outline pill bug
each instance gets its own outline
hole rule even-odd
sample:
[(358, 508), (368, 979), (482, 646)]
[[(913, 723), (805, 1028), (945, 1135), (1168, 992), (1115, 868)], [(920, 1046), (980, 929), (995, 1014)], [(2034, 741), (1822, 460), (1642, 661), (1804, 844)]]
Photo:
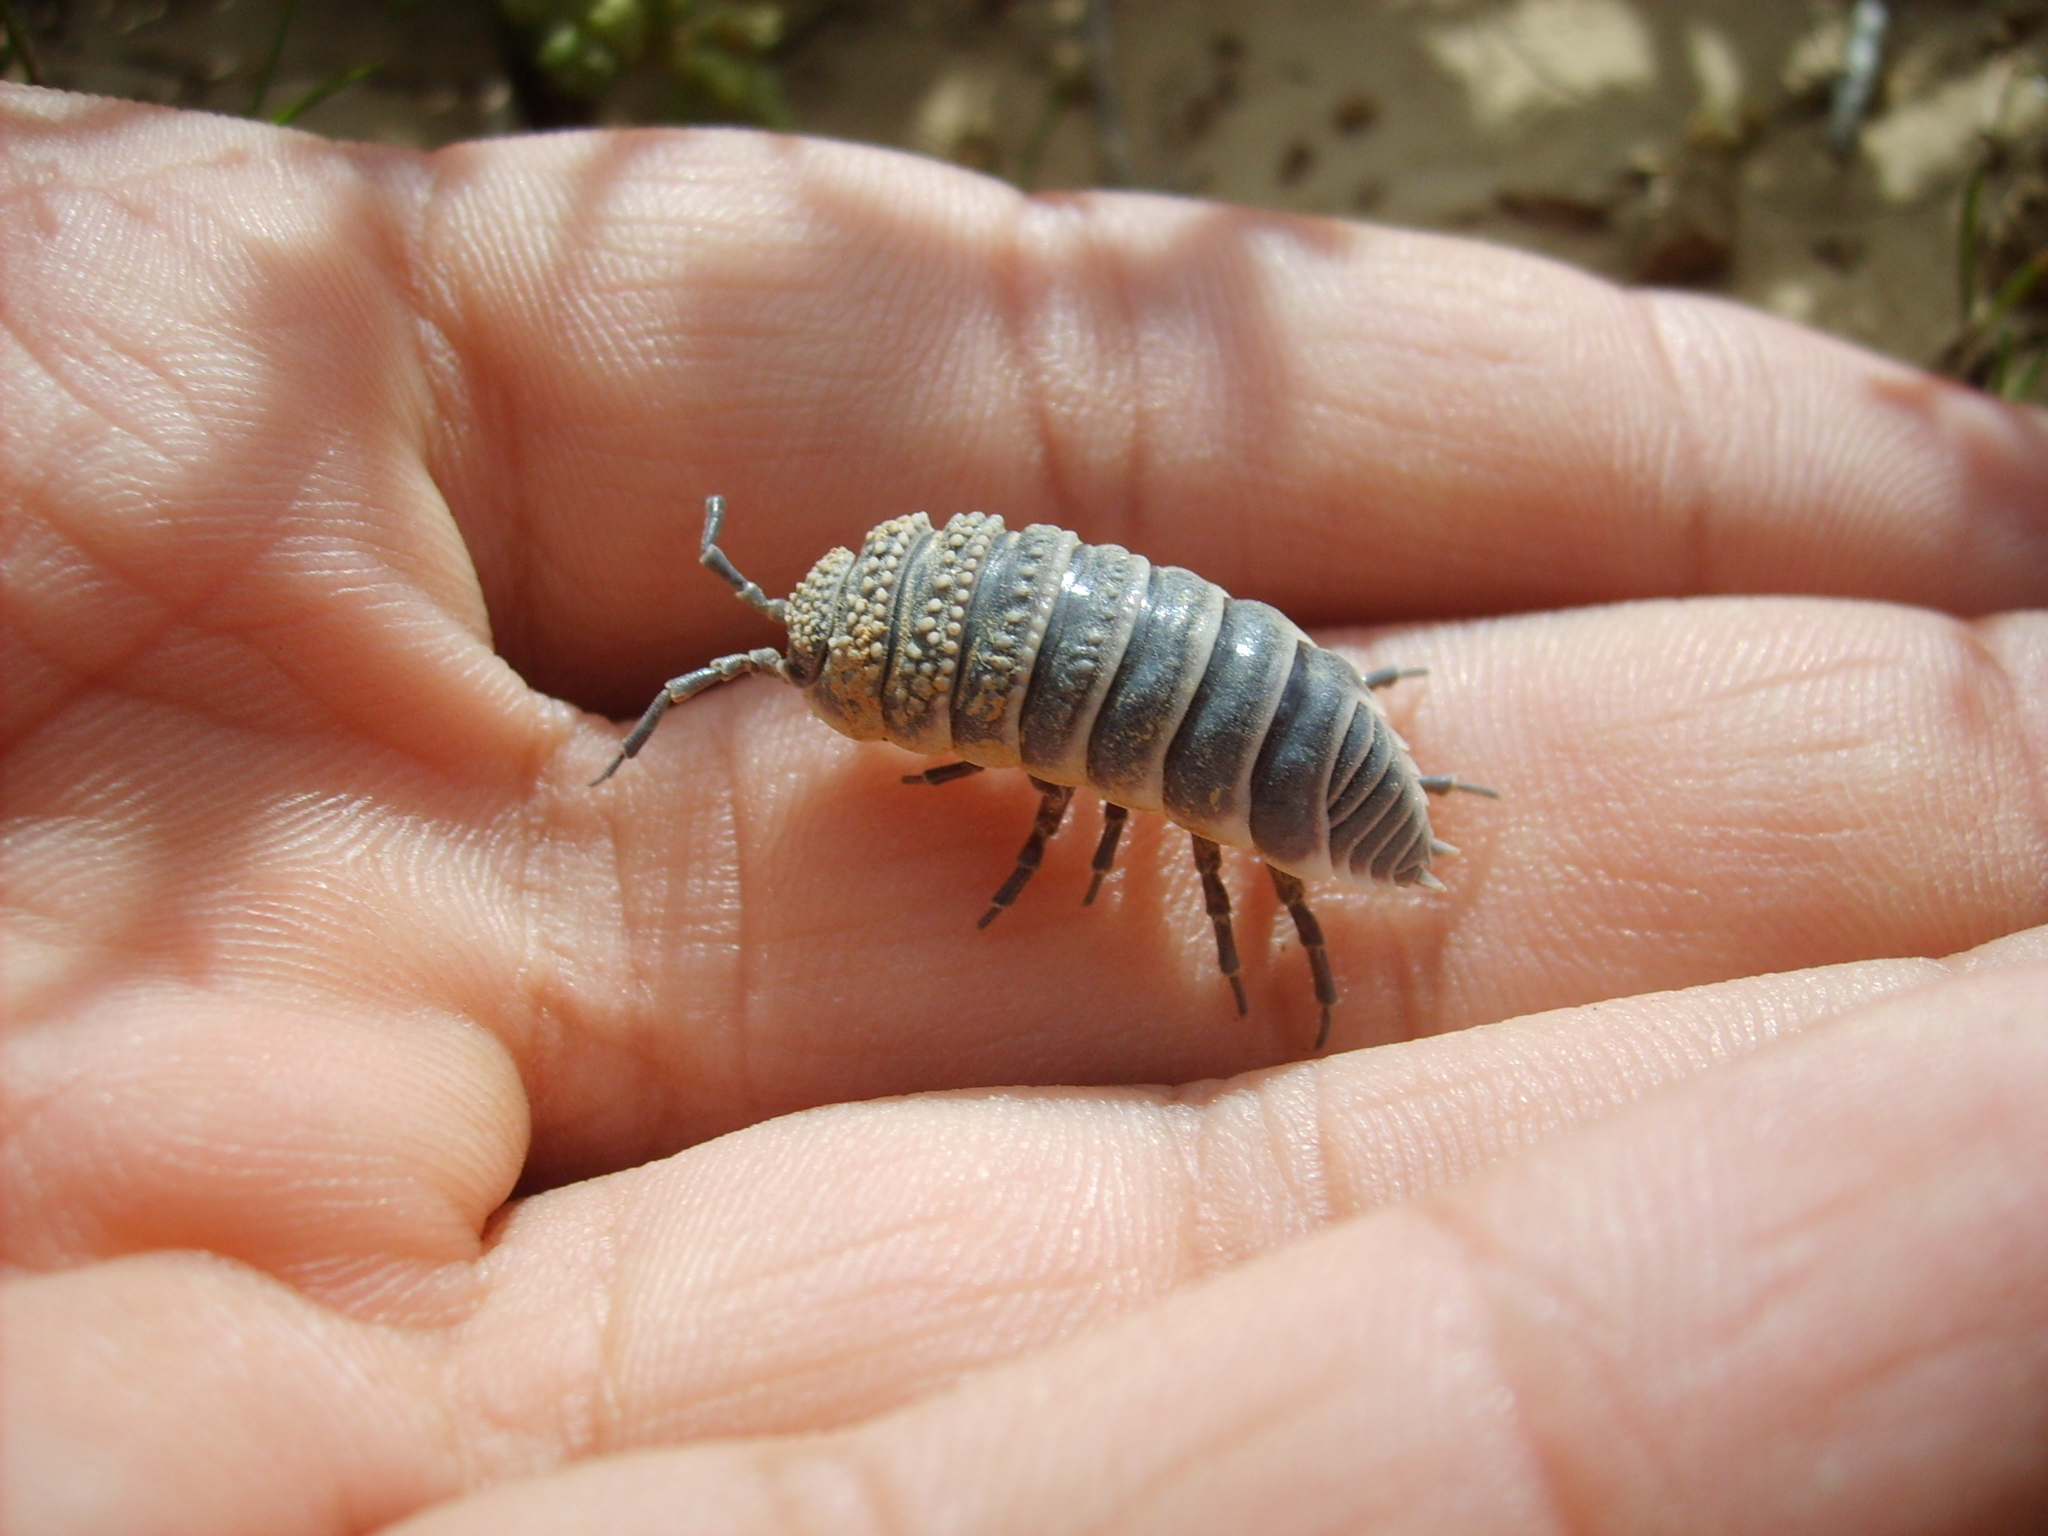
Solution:
[(1196, 574), (1041, 523), (1012, 532), (997, 515), (963, 513), (936, 530), (922, 511), (878, 524), (858, 551), (831, 549), (787, 599), (774, 599), (740, 573), (719, 547), (724, 501), (708, 498), (699, 559), (751, 606), (788, 627), (787, 654), (768, 647), (722, 657), (665, 683), (594, 785), (603, 783), (643, 746), (667, 710), (715, 684), (763, 671), (799, 686), (814, 713), (847, 736), (960, 759), (903, 779), (936, 786), (993, 767), (1024, 767), (1042, 798), (1027, 843), (978, 924), (985, 928), (1028, 884), (1079, 786), (1104, 798), (1104, 825), (1084, 903), (1092, 903), (1112, 865), (1129, 810), (1157, 811), (1190, 832), (1220, 961), (1241, 1015), (1247, 1010), (1218, 845), (1247, 846), (1264, 861), (1307, 953), (1321, 1014), (1316, 1049), (1325, 1045), (1337, 996), (1320, 927), (1306, 902), (1304, 879), (1379, 880), (1440, 890), (1430, 860), (1458, 851), (1432, 835), (1425, 796), (1461, 790), (1497, 794), (1449, 775), (1421, 775), (1371, 694), (1419, 670), (1388, 668), (1362, 675), (1267, 604), (1237, 599)]

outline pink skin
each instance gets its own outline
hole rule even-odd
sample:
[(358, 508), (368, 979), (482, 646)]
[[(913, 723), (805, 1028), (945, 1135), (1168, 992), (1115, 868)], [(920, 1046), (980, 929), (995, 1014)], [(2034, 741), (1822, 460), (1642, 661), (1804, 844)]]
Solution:
[[(5, 508), (6, 998), (0, 1236), (8, 1260), (0, 1526), (24, 1533), (578, 1532), (1986, 1531), (2048, 1515), (2048, 445), (2044, 420), (1723, 303), (1617, 291), (1553, 265), (1458, 241), (1136, 196), (1039, 199), (903, 156), (740, 133), (553, 136), (411, 156), (139, 106), (0, 90), (0, 508)], [(1429, 666), (1387, 699), (1419, 762), (1508, 792), (1439, 806), (1448, 894), (1313, 890), (1342, 992), (1332, 1059), (1299, 1065), (1315, 1012), (1292, 926), (1246, 858), (1226, 856), (1253, 1014), (1240, 1022), (1218, 977), (1183, 836), (1137, 817), (1096, 907), (1081, 908), (1095, 816), (1085, 800), (1016, 909), (973, 932), (1031, 817), (1021, 775), (905, 789), (911, 757), (835, 737), (770, 680), (737, 682), (677, 710), (641, 759), (593, 792), (624, 715), (684, 666), (776, 638), (692, 559), (702, 494), (729, 497), (728, 550), (772, 592), (891, 512), (979, 507), (1123, 542), (1281, 606), (1361, 663)]]

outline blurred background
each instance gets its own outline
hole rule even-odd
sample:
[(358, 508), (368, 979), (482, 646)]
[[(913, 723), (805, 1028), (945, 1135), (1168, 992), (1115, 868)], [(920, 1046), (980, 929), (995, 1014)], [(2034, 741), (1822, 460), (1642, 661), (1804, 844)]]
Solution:
[(1454, 232), (1541, 252), (1622, 281), (1714, 290), (2014, 397), (2048, 401), (2048, 0), (247, 0), (0, 0), (6, 78), (289, 123), (320, 135), (428, 147), (463, 138), (586, 125), (742, 123), (864, 141), (942, 158), (1034, 190), (1122, 186)]

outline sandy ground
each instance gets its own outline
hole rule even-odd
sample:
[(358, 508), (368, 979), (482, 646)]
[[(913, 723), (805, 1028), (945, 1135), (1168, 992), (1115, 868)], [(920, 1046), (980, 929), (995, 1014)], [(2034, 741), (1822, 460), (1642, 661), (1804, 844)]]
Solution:
[[(2029, 153), (2048, 140), (2048, 1), (1893, 0), (1870, 111), (1838, 153), (1825, 141), (1829, 94), (1844, 57), (1848, 0), (1116, 0), (1109, 51), (1090, 53), (1085, 0), (791, 0), (791, 37), (777, 57), (792, 109), (803, 130), (920, 150), (1043, 189), (1111, 183), (1451, 231), (1544, 252), (1620, 279), (1707, 287), (1923, 363), (1934, 358), (1959, 323), (1959, 203), (1989, 138)], [(489, 0), (301, 0), (270, 99), (271, 108), (366, 62), (381, 67), (304, 115), (300, 126), (337, 136), (423, 145), (522, 128), (534, 113)], [(36, 27), (53, 84), (223, 110), (247, 110), (250, 78), (272, 32), (279, 0), (14, 0)], [(645, 115), (646, 82), (619, 89), (592, 114), (601, 122)], [(1122, 136), (1105, 135), (1096, 103), (1107, 98)], [(1107, 92), (1090, 92), (1096, 60), (1107, 59)]]

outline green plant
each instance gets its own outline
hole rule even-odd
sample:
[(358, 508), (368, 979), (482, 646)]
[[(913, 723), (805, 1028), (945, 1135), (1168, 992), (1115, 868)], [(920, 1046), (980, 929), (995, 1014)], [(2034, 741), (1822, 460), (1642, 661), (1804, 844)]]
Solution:
[(526, 41), (534, 67), (558, 91), (572, 100), (595, 101), (634, 70), (649, 66), (664, 70), (674, 88), (669, 115), (682, 120), (734, 120), (774, 127), (794, 125), (770, 54), (784, 36), (784, 8), (767, 0), (499, 0), (503, 14)]
[(27, 30), (16, 14), (10, 0), (0, 0), (0, 32), (4, 32), (5, 52), (0, 54), (0, 69), (4, 69), (18, 59), (22, 66), (24, 78), (30, 85), (42, 85), (44, 81), (39, 59)]
[(266, 114), (265, 108), (297, 9), (297, 0), (282, 0), (269, 44), (252, 85), (250, 102), (245, 115), (263, 119), (279, 126), (288, 126), (305, 113), (342, 90), (368, 77), (382, 67), (382, 62), (372, 62), (352, 67), (309, 89), (283, 108)]
[(2048, 136), (2038, 136), (2019, 144), (1989, 135), (1960, 198), (1957, 239), (1958, 326), (1935, 363), (1943, 371), (2006, 399), (2031, 399), (2048, 376)]

